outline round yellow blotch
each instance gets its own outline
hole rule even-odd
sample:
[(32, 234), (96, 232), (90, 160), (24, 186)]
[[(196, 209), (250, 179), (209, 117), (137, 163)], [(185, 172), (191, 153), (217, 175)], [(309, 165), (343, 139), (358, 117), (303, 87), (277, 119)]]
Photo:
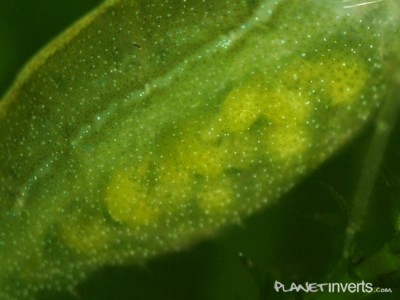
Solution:
[(107, 211), (114, 220), (132, 225), (147, 225), (155, 219), (159, 213), (157, 208), (151, 204), (151, 197), (148, 196), (148, 192), (146, 188), (141, 182), (131, 180), (132, 175), (125, 171), (121, 171), (115, 173), (112, 177), (105, 191), (104, 201)]
[(211, 214), (221, 212), (225, 210), (228, 206), (232, 204), (234, 194), (231, 187), (232, 186), (228, 178), (216, 177), (218, 178), (209, 178), (198, 195), (200, 208), (202, 208), (206, 214)]
[(361, 59), (356, 58), (350, 59), (344, 55), (336, 54), (337, 60), (308, 61), (300, 59), (292, 63), (293, 67), (285, 70), (284, 73), (283, 81), (288, 88), (296, 86), (307, 94), (312, 91), (322, 92), (331, 99), (331, 104), (336, 105), (350, 102), (355, 100), (362, 89), (366, 84), (368, 77), (368, 73)]
[(269, 87), (260, 80), (252, 80), (234, 89), (226, 98), (221, 107), (220, 116), (223, 125), (223, 129), (231, 133), (241, 133), (249, 129), (260, 116), (262, 116), (272, 123), (281, 124), (294, 124), (303, 123), (308, 116), (311, 110), (309, 102), (302, 94), (287, 87), (281, 84), (283, 78), (277, 77), (276, 79), (277, 83), (274, 88)]
[(277, 126), (269, 128), (269, 136), (265, 141), (267, 150), (269, 154), (274, 159), (278, 161), (285, 161), (290, 162), (292, 158), (297, 158), (308, 150), (310, 143), (310, 139), (308, 135), (307, 131), (304, 127), (300, 126), (293, 126), (289, 127), (283, 126)]
[(110, 239), (112, 237), (108, 228), (104, 222), (99, 220), (88, 223), (79, 223), (67, 222), (62, 228), (60, 235), (59, 235), (64, 243), (65, 244), (76, 252), (80, 254), (88, 255), (94, 255), (100, 249), (109, 244)]
[(344, 62), (336, 61), (334, 62), (330, 62), (324, 63), (323, 68), (325, 69), (323, 78), (326, 83), (325, 88), (331, 99), (331, 104), (336, 105), (349, 102), (355, 100), (362, 89), (366, 84), (368, 73), (361, 65), (356, 62)]
[(200, 134), (196, 132), (189, 132), (183, 136), (179, 143), (176, 144), (175, 153), (176, 160), (181, 167), (193, 173), (205, 176), (216, 176), (222, 173), (225, 167), (225, 149), (218, 144), (202, 140)]
[(262, 114), (266, 119), (270, 121), (274, 124), (283, 124), (288, 126), (297, 124), (302, 123), (306, 120), (311, 110), (311, 105), (307, 103), (307, 99), (298, 92), (293, 91), (289, 89), (281, 87), (278, 91), (272, 91), (264, 94), (264, 96), (260, 105), (262, 108)]
[(156, 197), (162, 199), (166, 199), (183, 202), (187, 200), (190, 195), (192, 190), (193, 180), (192, 175), (188, 169), (184, 167), (181, 163), (176, 160), (175, 155), (172, 157), (167, 157), (163, 159), (158, 163), (157, 176), (158, 179), (157, 184), (155, 187), (155, 191)]
[(258, 80), (253, 82), (249, 82), (234, 89), (228, 94), (221, 108), (220, 115), (223, 125), (223, 129), (229, 132), (235, 133), (239, 133), (249, 129), (261, 113), (260, 104), (265, 93), (259, 85)]

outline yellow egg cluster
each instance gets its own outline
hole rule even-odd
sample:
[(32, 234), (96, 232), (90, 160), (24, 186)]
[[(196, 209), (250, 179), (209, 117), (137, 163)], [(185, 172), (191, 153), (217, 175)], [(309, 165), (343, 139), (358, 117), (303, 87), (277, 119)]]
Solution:
[[(317, 89), (329, 107), (351, 102), (363, 87), (366, 80), (366, 73), (358, 62), (340, 61), (331, 62), (298, 60), (295, 64), (300, 71), (289, 68), (277, 76), (272, 82), (268, 83), (266, 77), (261, 75), (246, 81), (231, 90), (222, 102), (219, 111), (210, 118), (206, 125), (198, 126), (186, 123), (175, 128), (177, 134), (174, 138), (168, 137), (160, 142), (167, 148), (158, 152), (153, 160), (155, 167), (150, 171), (149, 157), (143, 162), (128, 170), (118, 171), (113, 174), (105, 191), (104, 202), (110, 217), (119, 222), (136, 226), (147, 225), (152, 222), (156, 222), (160, 215), (160, 208), (155, 203), (167, 205), (171, 213), (181, 205), (188, 205), (191, 199), (197, 199), (197, 205), (206, 213), (217, 213), (233, 203), (234, 199), (232, 184), (226, 172), (231, 169), (245, 169), (266, 158), (280, 164), (281, 168), (290, 167), (292, 160), (306, 153), (311, 146), (311, 133), (306, 124), (318, 104), (310, 95)], [(146, 180), (149, 176), (155, 178), (154, 183), (150, 186)]]

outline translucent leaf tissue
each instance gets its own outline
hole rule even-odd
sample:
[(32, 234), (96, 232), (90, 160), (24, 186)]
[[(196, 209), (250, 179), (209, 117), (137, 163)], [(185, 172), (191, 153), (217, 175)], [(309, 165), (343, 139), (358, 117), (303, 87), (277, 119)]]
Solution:
[(140, 262), (164, 253), (181, 249), (198, 240), (217, 233), (220, 228), (242, 221), (245, 217), (275, 201), (354, 136), (376, 112), (384, 100), (388, 88), (385, 82), (386, 51), (398, 23), (393, 20), (393, 11), (399, 12), (396, 1), (374, 1), (368, 4), (359, 1), (321, 0), (251, 0), (225, 1), (109, 0), (67, 30), (36, 55), (20, 74), (0, 104), (0, 299), (34, 299), (37, 291), (65, 289), (75, 285), (101, 266)]

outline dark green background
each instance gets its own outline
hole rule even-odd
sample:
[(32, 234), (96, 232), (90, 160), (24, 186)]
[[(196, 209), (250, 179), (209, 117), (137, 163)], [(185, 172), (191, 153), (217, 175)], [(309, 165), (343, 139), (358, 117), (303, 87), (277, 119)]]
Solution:
[[(175, 253), (155, 259), (142, 266), (107, 267), (96, 273), (74, 291), (40, 295), (40, 299), (122, 299), (198, 299), (233, 300), (250, 299), (364, 299), (400, 299), (400, 271), (377, 278), (371, 273), (376, 286), (393, 288), (393, 294), (353, 295), (349, 293), (332, 295), (319, 293), (311, 295), (276, 293), (273, 289), (274, 280), (285, 282), (333, 282), (341, 280), (347, 283), (357, 261), (364, 261), (387, 242), (397, 237), (394, 222), (398, 216), (400, 188), (400, 123), (395, 129), (385, 156), (385, 161), (377, 177), (373, 195), (369, 201), (368, 215), (364, 219), (363, 229), (356, 239), (353, 262), (344, 261), (341, 256), (345, 229), (362, 165), (369, 163), (364, 156), (369, 144), (373, 126), (372, 121), (364, 132), (339, 153), (277, 203), (271, 205), (239, 226), (228, 228), (215, 237), (181, 253)], [(48, 41), (72, 22), (96, 5), (99, 0), (1, 0), (0, 5), (0, 95), (4, 93), (18, 71), (29, 58)], [(355, 282), (365, 278), (354, 278)]]

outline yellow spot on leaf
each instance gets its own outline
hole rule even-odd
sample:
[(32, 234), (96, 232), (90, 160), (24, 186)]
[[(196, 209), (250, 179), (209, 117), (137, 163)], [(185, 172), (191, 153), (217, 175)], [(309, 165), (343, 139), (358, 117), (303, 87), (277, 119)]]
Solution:
[(332, 105), (336, 105), (350, 102), (356, 100), (358, 95), (365, 86), (368, 78), (368, 73), (360, 59), (355, 58), (351, 59), (347, 58), (341, 58), (339, 54), (337, 60), (332, 61), (328, 60), (320, 61), (313, 61), (299, 60), (293, 63), (293, 67), (287, 69), (284, 73), (285, 77), (284, 80), (287, 86), (300, 86), (306, 93), (312, 92), (321, 93), (330, 98)]
[(159, 163), (157, 172), (158, 176), (158, 182), (156, 188), (156, 197), (163, 199), (173, 200), (175, 202), (178, 200), (182, 202), (186, 201), (190, 195), (193, 182), (190, 172), (177, 160), (174, 154), (173, 157), (168, 157), (160, 161)]
[(282, 88), (280, 91), (274, 91), (270, 92), (265, 95), (263, 100), (260, 104), (262, 108), (262, 115), (274, 124), (282, 124), (287, 126), (299, 123), (303, 123), (308, 116), (310, 111), (310, 105), (308, 105), (305, 97), (291, 90)]
[(201, 138), (201, 134), (194, 129), (192, 129), (188, 132), (186, 131), (182, 136), (178, 143), (174, 144), (174, 153), (177, 164), (190, 173), (206, 176), (215, 176), (220, 174), (224, 171), (225, 159), (224, 149), (217, 144), (211, 141), (205, 141)]
[(350, 102), (355, 99), (365, 85), (367, 78), (367, 71), (356, 63), (352, 62), (329, 62), (325, 64), (326, 71), (327, 69), (324, 80), (325, 79), (327, 83), (327, 91), (329, 95), (330, 93), (332, 104), (335, 105)]
[(292, 127), (279, 126), (275, 127), (271, 127), (269, 131), (270, 133), (266, 141), (267, 147), (269, 153), (275, 160), (280, 161), (289, 161), (293, 158), (298, 157), (307, 151), (309, 146), (310, 142), (306, 129), (300, 126)]
[(141, 225), (148, 225), (158, 216), (158, 210), (151, 202), (151, 197), (149, 197), (146, 187), (140, 182), (131, 180), (132, 176), (126, 171), (118, 172), (113, 175), (106, 190), (104, 200), (108, 212), (113, 219), (119, 222), (140, 226)]
[(207, 214), (211, 212), (211, 214), (220, 212), (226, 209), (232, 202), (233, 198), (233, 194), (230, 182), (227, 178), (213, 178), (208, 180), (202, 190), (199, 194), (199, 205)]
[(224, 128), (228, 131), (234, 133), (240, 133), (250, 128), (250, 127), (259, 116), (261, 112), (260, 103), (265, 97), (264, 91), (260, 87), (253, 83), (248, 83), (232, 90), (226, 98), (222, 106), (220, 114), (223, 121)]
[[(230, 145), (234, 152), (230, 152), (228, 157), (236, 159), (229, 161), (234, 166), (247, 167), (252, 163), (256, 162), (262, 153), (269, 153), (274, 159), (285, 160), (296, 155), (300, 155), (306, 150), (308, 141), (305, 124), (314, 106), (308, 101), (305, 94), (285, 84), (287, 80), (278, 76), (275, 84), (267, 85), (262, 78), (251, 80), (231, 91), (223, 102), (218, 120), (222, 120), (222, 129), (233, 136)], [(255, 122), (260, 119), (267, 121), (256, 127), (251, 128)]]
[[(307, 100), (302, 94), (282, 85), (273, 88), (265, 85), (262, 80), (252, 80), (236, 88), (230, 92), (222, 105), (220, 114), (223, 121), (225, 130), (232, 133), (239, 133), (249, 129), (260, 116), (264, 117), (273, 124), (283, 124), (287, 125), (301, 123), (308, 117), (310, 110), (310, 106), (307, 102)], [(280, 81), (281, 77), (276, 80)]]
[(67, 222), (66, 226), (63, 227), (60, 236), (64, 243), (78, 253), (86, 255), (94, 255), (100, 249), (109, 244), (110, 238), (110, 234), (109, 227), (103, 222), (99, 220), (88, 223), (79, 223)]

